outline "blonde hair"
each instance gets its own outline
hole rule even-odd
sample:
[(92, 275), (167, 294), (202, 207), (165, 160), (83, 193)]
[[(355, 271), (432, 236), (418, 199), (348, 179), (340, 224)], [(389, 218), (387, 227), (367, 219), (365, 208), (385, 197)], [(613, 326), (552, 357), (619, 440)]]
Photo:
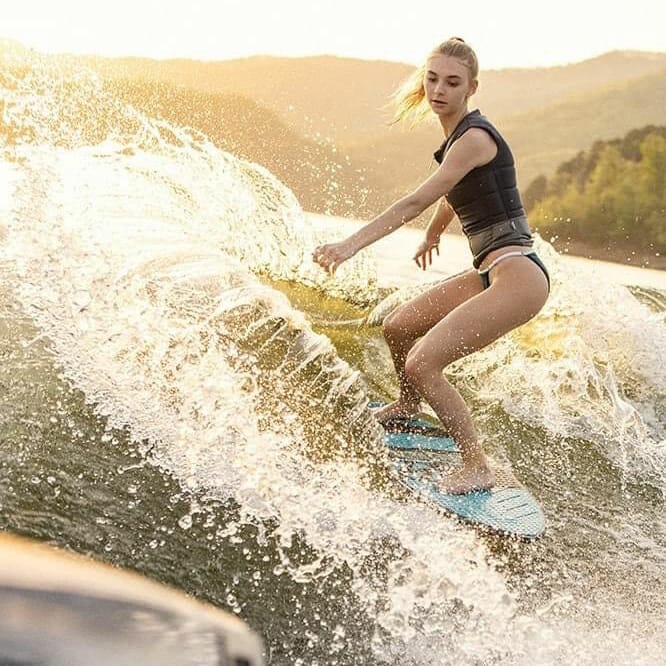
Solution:
[[(426, 96), (423, 81), (426, 70), (425, 62), (399, 87), (391, 97), (392, 102), (396, 106), (392, 122), (393, 124), (412, 116), (414, 122), (421, 120), (427, 115), (429, 108), (424, 102)], [(440, 54), (458, 58), (469, 70), (471, 80), (477, 80), (479, 69), (477, 56), (473, 50), (462, 38), (452, 37), (437, 46), (430, 52), (430, 56)]]

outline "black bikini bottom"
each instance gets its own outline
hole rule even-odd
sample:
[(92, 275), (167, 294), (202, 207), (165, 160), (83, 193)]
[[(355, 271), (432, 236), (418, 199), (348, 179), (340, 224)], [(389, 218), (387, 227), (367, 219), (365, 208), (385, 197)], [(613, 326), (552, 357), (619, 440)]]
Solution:
[(481, 278), (484, 290), (490, 286), (490, 270), (498, 263), (505, 258), (508, 258), (514, 256), (524, 256), (532, 261), (542, 270), (546, 277), (550, 291), (550, 277), (547, 269), (534, 250), (525, 252), (515, 251), (517, 252), (510, 252), (500, 256), (492, 262), (486, 269), (478, 271)]

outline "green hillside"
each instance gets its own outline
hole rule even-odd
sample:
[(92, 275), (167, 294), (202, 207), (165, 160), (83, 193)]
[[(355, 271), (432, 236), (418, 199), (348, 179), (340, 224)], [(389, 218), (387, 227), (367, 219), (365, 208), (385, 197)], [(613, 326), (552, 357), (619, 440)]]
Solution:
[(505, 119), (500, 126), (511, 146), (519, 165), (521, 184), (526, 185), (540, 174), (551, 175), (558, 164), (591, 145), (594, 141), (607, 139), (625, 134), (629, 130), (651, 124), (661, 124), (666, 116), (666, 68), (658, 73), (642, 77), (631, 82), (604, 87), (591, 92), (539, 110)]
[(662, 265), (666, 252), (666, 126), (649, 126), (631, 132), (621, 139), (596, 142), (589, 151), (580, 152), (572, 159), (560, 165), (552, 177), (536, 179), (525, 193), (525, 201), (533, 225), (547, 236), (554, 236), (562, 243), (584, 244), (614, 253), (619, 249), (624, 256), (632, 251), (650, 258), (653, 265)]

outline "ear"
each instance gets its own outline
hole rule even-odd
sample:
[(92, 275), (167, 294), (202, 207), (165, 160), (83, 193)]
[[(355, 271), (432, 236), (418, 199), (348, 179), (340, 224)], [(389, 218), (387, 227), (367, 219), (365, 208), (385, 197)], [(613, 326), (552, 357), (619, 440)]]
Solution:
[(471, 97), (473, 95), (477, 92), (478, 86), (478, 79), (475, 79), (470, 82), (470, 89), (468, 93), (467, 98)]

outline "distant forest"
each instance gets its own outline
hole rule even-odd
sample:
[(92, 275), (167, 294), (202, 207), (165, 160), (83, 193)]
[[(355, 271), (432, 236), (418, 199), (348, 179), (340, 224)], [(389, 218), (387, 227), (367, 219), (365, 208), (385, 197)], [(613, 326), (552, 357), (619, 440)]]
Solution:
[(589, 150), (579, 152), (573, 159), (563, 162), (549, 179), (544, 176), (536, 178), (525, 191), (524, 202), (528, 210), (532, 226), (536, 227), (544, 238), (557, 237), (556, 246), (571, 243), (575, 246), (583, 244), (610, 249), (620, 247), (657, 257), (666, 255), (666, 126), (649, 126), (630, 132), (622, 139), (595, 142)]

